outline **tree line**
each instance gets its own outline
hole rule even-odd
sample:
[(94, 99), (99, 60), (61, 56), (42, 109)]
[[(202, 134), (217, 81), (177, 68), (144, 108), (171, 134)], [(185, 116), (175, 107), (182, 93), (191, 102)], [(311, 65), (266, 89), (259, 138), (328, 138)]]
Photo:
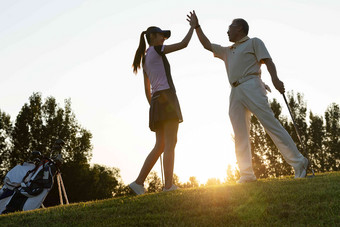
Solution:
[[(311, 111), (307, 112), (307, 104), (302, 94), (298, 93), (289, 92), (287, 101), (296, 123), (303, 145), (299, 141), (292, 119), (282, 114), (282, 106), (276, 99), (270, 100), (269, 104), (275, 116), (280, 122), (291, 136), (301, 153), (308, 158), (315, 173), (334, 171), (340, 171), (340, 109), (338, 104), (333, 103), (328, 106), (323, 116), (316, 114)], [(254, 115), (251, 115), (250, 138), (253, 168), (257, 178), (281, 177), (294, 174), (294, 170), (289, 164), (285, 162), (282, 156), (268, 134), (265, 131), (263, 127)], [(217, 185), (225, 183), (233, 183), (240, 177), (237, 169), (228, 164), (226, 176), (223, 182), (215, 178), (209, 178), (205, 185)], [(198, 187), (205, 184), (199, 184), (195, 177), (191, 177), (187, 183), (181, 183), (175, 174), (174, 179), (175, 184), (183, 188)], [(161, 191), (161, 181), (155, 172), (148, 177), (149, 183), (151, 180), (151, 191)]]
[[(66, 143), (61, 152), (64, 160), (60, 168), (63, 180), (70, 202), (76, 202), (107, 198), (124, 193), (124, 186), (118, 168), (111, 168), (95, 164), (92, 167), (89, 162), (92, 156), (92, 143), (91, 145), (92, 134), (78, 123), (74, 114), (71, 108), (71, 100), (65, 100), (64, 107), (60, 107), (55, 98), (49, 97), (43, 100), (40, 93), (33, 93), (28, 102), (23, 105), (13, 124), (10, 116), (4, 112), (0, 110), (0, 186), (8, 171), (18, 164), (31, 160), (32, 151), (40, 151), (44, 157), (50, 157), (53, 145), (57, 139), (61, 139)], [(45, 207), (59, 204), (58, 187), (55, 185), (49, 193), (44, 203)]]
[[(112, 168), (100, 165), (90, 165), (93, 147), (91, 143), (92, 134), (78, 123), (71, 107), (71, 100), (65, 100), (64, 107), (60, 107), (55, 98), (49, 97), (43, 100), (40, 93), (34, 93), (21, 109), (13, 123), (9, 115), (0, 110), (0, 177), (1, 183), (8, 171), (16, 165), (28, 161), (33, 150), (39, 150), (46, 158), (50, 156), (52, 146), (57, 139), (62, 139), (66, 143), (62, 153), (64, 160), (61, 170), (63, 179), (70, 202), (76, 202), (107, 198), (129, 194), (129, 188), (122, 182), (119, 168)], [(308, 157), (315, 172), (339, 171), (340, 167), (340, 109), (338, 104), (333, 103), (329, 105), (323, 116), (315, 114), (311, 111), (307, 112), (307, 105), (300, 93), (295, 94), (291, 92), (287, 95), (289, 105), (295, 118), (302, 140), (307, 150), (303, 150), (296, 134), (292, 120), (282, 114), (282, 105), (275, 99), (269, 102), (275, 116), (287, 130), (304, 156)], [(253, 155), (253, 167), (257, 178), (277, 177), (293, 174), (293, 169), (286, 163), (270, 138), (256, 118), (252, 115), (251, 119), (250, 136), (251, 148)], [(205, 185), (213, 185), (234, 182), (239, 178), (238, 170), (228, 166), (224, 183), (215, 178), (209, 179)], [(157, 192), (162, 190), (162, 182), (156, 172), (151, 172), (146, 181), (147, 192)], [(190, 177), (188, 182), (184, 183), (180, 182), (178, 176), (174, 174), (174, 183), (182, 188), (201, 187), (196, 177)], [(44, 202), (45, 206), (57, 205), (59, 201), (57, 186), (53, 188)]]
[[(311, 166), (315, 172), (340, 171), (340, 109), (338, 104), (333, 103), (328, 106), (323, 116), (314, 113), (310, 110), (307, 114), (307, 104), (302, 94), (290, 92), (288, 95), (288, 104), (295, 119), (297, 127), (301, 137), (302, 143), (304, 144), (305, 150), (299, 140), (290, 116), (289, 117), (282, 115), (282, 105), (275, 99), (269, 102), (275, 116), (281, 123), (292, 137), (300, 152), (309, 159)], [(253, 164), (256, 177), (260, 178), (277, 177), (293, 174), (293, 168), (286, 163), (271, 139), (259, 122), (253, 115), (251, 121), (250, 132), (251, 148), (253, 156)]]

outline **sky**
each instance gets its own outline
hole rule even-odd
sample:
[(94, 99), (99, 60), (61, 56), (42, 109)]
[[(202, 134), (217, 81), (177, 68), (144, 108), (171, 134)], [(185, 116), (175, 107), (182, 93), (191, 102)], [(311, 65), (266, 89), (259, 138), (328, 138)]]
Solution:
[[(143, 0), (120, 1), (114, 0), (0, 0), (0, 110), (10, 115), (14, 121), (20, 110), (34, 92), (40, 92), (44, 98), (51, 96), (56, 98), (60, 106), (64, 106), (64, 100), (70, 98), (73, 110), (80, 125), (92, 132), (93, 156), (91, 162), (121, 169), (122, 178), (125, 184), (135, 180), (146, 157), (155, 144), (155, 134), (148, 129), (148, 105), (144, 92), (143, 77), (141, 72), (134, 76), (131, 66), (138, 45), (140, 33), (150, 26), (156, 25), (163, 29), (171, 29), (172, 35), (164, 44), (171, 44), (182, 41), (190, 27), (185, 16), (192, 10), (196, 11), (202, 29), (211, 42), (227, 46), (232, 44), (228, 41), (227, 30), (229, 25), (234, 18), (243, 18), (248, 21), (250, 27), (249, 36), (263, 40), (277, 68), (279, 78), (285, 83), (286, 90), (302, 93), (309, 109), (315, 114), (323, 115), (327, 107), (334, 102), (340, 104), (339, 83), (339, 75), (340, 31), (337, 26), (340, 19), (340, 2), (336, 0), (288, 0), (282, 1), (254, 0), (175, 0), (171, 1)], [(180, 124), (176, 149), (174, 171), (182, 182), (187, 182), (190, 176), (196, 176), (200, 183), (205, 183), (208, 178), (218, 178), (223, 182), (228, 164), (236, 166), (231, 124), (228, 115), (229, 94), (230, 90), (224, 63), (203, 48), (194, 34), (188, 47), (182, 50), (168, 55), (172, 73), (183, 115), (184, 122)], [(268, 94), (269, 99), (275, 98), (284, 106), (283, 98), (274, 88), (265, 67), (262, 67), (262, 80), (271, 87), (273, 92)], [(153, 169), (160, 173), (160, 165), (158, 161)], [(289, 115), (284, 107), (284, 114)]]

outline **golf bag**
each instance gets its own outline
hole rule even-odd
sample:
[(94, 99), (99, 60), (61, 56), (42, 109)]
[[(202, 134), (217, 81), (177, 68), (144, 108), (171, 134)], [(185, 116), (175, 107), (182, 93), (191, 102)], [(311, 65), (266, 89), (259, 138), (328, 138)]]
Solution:
[(0, 191), (0, 215), (5, 209), (7, 204), (16, 190), (21, 187), (21, 184), (27, 173), (34, 171), (36, 167), (36, 165), (32, 163), (26, 162), (25, 161), (22, 165), (18, 165), (16, 166), (7, 173), (4, 180), (4, 184)]
[[(4, 196), (11, 194), (11, 195), (4, 198), (4, 203), (0, 206), (3, 207), (6, 201), (5, 209), (2, 211), (2, 214), (8, 213), (16, 211), (22, 211), (31, 210), (39, 208), (42, 204), (48, 193), (51, 189), (54, 182), (54, 178), (56, 174), (58, 169), (56, 163), (52, 160), (47, 158), (43, 158), (37, 165), (30, 165), (31, 169), (27, 171), (25, 175), (22, 179), (18, 187), (18, 182), (13, 181), (11, 178), (7, 178), (11, 181), (6, 181), (3, 192)], [(24, 171), (20, 172), (23, 168), (16, 166), (6, 176), (11, 172), (11, 175), (15, 175), (17, 180)], [(7, 187), (12, 185), (12, 188)], [(11, 193), (8, 189), (13, 191)], [(3, 196), (1, 194), (0, 198)], [(0, 202), (3, 203), (2, 200)]]

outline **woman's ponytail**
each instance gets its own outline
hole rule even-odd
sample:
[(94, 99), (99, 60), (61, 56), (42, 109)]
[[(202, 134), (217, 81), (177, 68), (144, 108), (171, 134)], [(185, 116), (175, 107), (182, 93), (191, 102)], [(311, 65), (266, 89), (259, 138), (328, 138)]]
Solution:
[(138, 48), (136, 51), (132, 67), (133, 67), (133, 71), (136, 75), (138, 69), (140, 68), (141, 60), (144, 60), (146, 45), (145, 41), (144, 36), (146, 32), (144, 31), (143, 31), (140, 36), (140, 40)]

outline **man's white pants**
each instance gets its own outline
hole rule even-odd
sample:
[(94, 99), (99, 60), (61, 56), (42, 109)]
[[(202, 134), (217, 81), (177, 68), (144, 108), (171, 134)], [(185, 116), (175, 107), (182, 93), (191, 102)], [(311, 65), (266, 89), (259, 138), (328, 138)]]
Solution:
[(261, 123), (285, 159), (294, 169), (299, 168), (303, 162), (303, 155), (298, 150), (294, 142), (290, 136), (280, 123), (275, 117), (273, 112), (269, 105), (265, 88), (260, 78), (254, 78), (243, 83), (236, 87), (232, 88), (230, 96), (229, 116), (234, 130), (235, 138), (235, 148), (236, 156), (240, 171), (241, 177), (254, 177), (254, 173), (252, 167), (252, 160), (249, 136), (249, 130), (251, 113), (253, 113)]

